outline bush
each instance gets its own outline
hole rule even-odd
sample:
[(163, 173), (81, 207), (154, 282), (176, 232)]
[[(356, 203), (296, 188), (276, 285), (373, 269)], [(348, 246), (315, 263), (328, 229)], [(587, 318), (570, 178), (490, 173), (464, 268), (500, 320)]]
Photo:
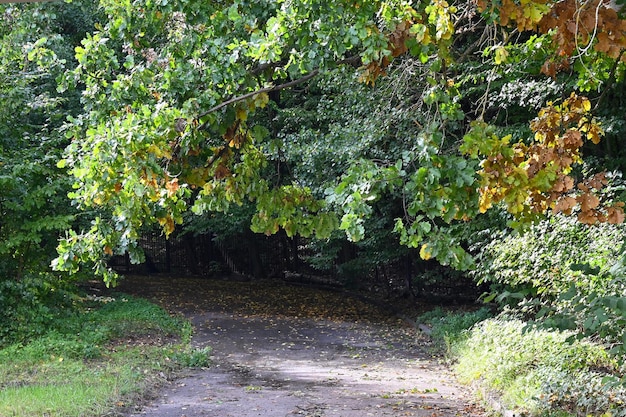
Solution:
[(431, 326), (432, 330), (430, 335), (437, 349), (444, 349), (449, 354), (453, 354), (452, 349), (462, 341), (469, 336), (469, 330), (476, 324), (493, 316), (491, 310), (485, 307), (475, 311), (458, 313), (459, 312), (448, 312), (439, 307), (419, 316), (416, 321)]
[(501, 233), (499, 237), (483, 245), (480, 251), (478, 268), (473, 272), (478, 281), (491, 283), (493, 292), (486, 300), (494, 299), (504, 305), (511, 306), (526, 319), (540, 323), (546, 327), (577, 332), (577, 337), (589, 337), (611, 348), (611, 352), (626, 360), (626, 336), (623, 331), (626, 326), (626, 273), (620, 268), (625, 230), (624, 225), (603, 224), (592, 226), (580, 224), (575, 218), (558, 215), (540, 222), (522, 234)]
[(145, 397), (146, 393), (163, 383), (169, 375), (187, 365), (199, 366), (207, 361), (208, 349), (194, 351), (188, 348), (191, 326), (189, 322), (169, 315), (165, 310), (144, 300), (118, 294), (105, 297), (82, 297), (77, 300), (76, 314), (66, 315), (50, 322), (49, 331), (38, 337), (0, 349), (0, 416), (34, 416), (51, 415), (72, 417), (119, 414), (112, 408), (128, 405)]
[(500, 395), (505, 406), (532, 415), (598, 416), (610, 412), (613, 417), (626, 416), (625, 404), (626, 392), (622, 385), (608, 383), (615, 380), (620, 371), (615, 360), (599, 345), (586, 341), (571, 341), (572, 332), (550, 331), (529, 327), (519, 320), (489, 319), (474, 327), (468, 338), (456, 346), (458, 361), (456, 369), (461, 379), (468, 383), (477, 382), (489, 391), (494, 391)]
[(71, 291), (71, 286), (60, 281), (50, 275), (44, 273), (34, 276), (28, 276), (19, 281), (9, 280), (0, 281), (0, 347), (13, 343), (23, 341), (46, 334), (54, 322), (61, 318), (71, 314), (76, 295)]
[[(520, 234), (509, 231), (504, 231), (495, 236), (490, 236), (487, 242), (476, 246), (474, 250), (479, 249), (477, 267), (473, 273), (478, 282), (493, 283), (501, 294), (500, 301), (516, 303), (518, 299), (529, 296), (551, 301), (569, 290), (572, 284), (585, 293), (597, 292), (606, 293), (606, 274), (620, 256), (626, 229), (623, 225), (604, 224), (593, 226), (581, 224), (576, 218), (556, 215), (534, 225), (527, 231)], [(586, 272), (582, 265), (588, 265)]]
[(205, 347), (203, 348), (191, 348), (181, 351), (175, 353), (173, 357), (174, 361), (180, 365), (184, 367), (194, 368), (209, 367), (211, 363), (211, 357), (212, 347)]
[(169, 315), (162, 309), (146, 300), (115, 293), (114, 297), (89, 297), (78, 299), (75, 307), (61, 316), (57, 315), (47, 318), (45, 323), (38, 327), (37, 334), (31, 333), (29, 339), (25, 338), (6, 348), (4, 353), (17, 349), (33, 357), (44, 357), (53, 355), (76, 359), (91, 359), (99, 357), (104, 351), (104, 345), (133, 341), (149, 335), (157, 345), (160, 338), (164, 341), (168, 339), (177, 340), (182, 339), (182, 343), (189, 343), (192, 330), (190, 323)]

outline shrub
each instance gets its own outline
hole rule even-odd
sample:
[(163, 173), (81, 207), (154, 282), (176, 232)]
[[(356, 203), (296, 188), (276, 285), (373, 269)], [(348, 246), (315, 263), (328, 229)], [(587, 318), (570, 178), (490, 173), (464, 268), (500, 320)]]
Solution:
[(591, 226), (581, 224), (573, 217), (553, 216), (535, 225), (523, 234), (502, 233), (496, 238), (481, 247), (478, 268), (473, 272), (478, 281), (491, 283), (493, 292), (486, 300), (494, 299), (502, 304), (511, 306), (525, 318), (550, 328), (576, 331), (578, 337), (589, 337), (610, 347), (612, 353), (626, 358), (626, 336), (623, 331), (626, 326), (626, 273), (620, 268), (625, 229), (623, 225), (606, 224)]
[[(479, 249), (477, 268), (473, 273), (478, 282), (492, 283), (506, 295), (499, 298), (503, 301), (510, 301), (506, 296), (512, 296), (514, 300), (527, 296), (533, 296), (545, 300), (553, 300), (570, 289), (572, 284), (585, 293), (596, 291), (606, 294), (605, 275), (621, 255), (621, 243), (624, 239), (626, 228), (622, 225), (605, 224), (590, 226), (579, 223), (576, 218), (556, 215), (534, 225), (523, 233), (504, 231), (495, 236), (491, 236), (488, 242), (477, 245), (474, 249)], [(581, 265), (588, 265), (586, 272), (594, 272), (587, 275)]]
[(469, 336), (468, 330), (478, 323), (492, 316), (491, 310), (485, 307), (475, 311), (467, 312), (448, 312), (439, 307), (421, 315), (417, 318), (417, 322), (426, 324), (432, 327), (432, 331), (430, 335), (436, 347), (440, 349), (445, 349), (448, 354), (452, 354), (451, 350), (463, 340)]
[(181, 351), (175, 353), (173, 357), (176, 363), (184, 367), (195, 368), (205, 367), (209, 367), (211, 363), (211, 356), (212, 348), (208, 347), (202, 348), (191, 348)]
[(0, 347), (9, 344), (30, 339), (45, 334), (53, 323), (60, 318), (71, 314), (73, 304), (77, 297), (71, 290), (71, 286), (64, 284), (50, 275), (43, 273), (38, 275), (27, 276), (20, 280), (0, 280)]
[(456, 369), (461, 379), (469, 383), (477, 381), (488, 390), (500, 393), (504, 406), (534, 415), (586, 415), (600, 415), (610, 412), (614, 417), (626, 415), (624, 408), (626, 397), (624, 387), (618, 384), (612, 385), (608, 383), (620, 371), (615, 360), (599, 345), (583, 340), (571, 341), (572, 332), (552, 331), (530, 327), (521, 321), (499, 318), (484, 321), (472, 329), (469, 337), (457, 345), (458, 362)]

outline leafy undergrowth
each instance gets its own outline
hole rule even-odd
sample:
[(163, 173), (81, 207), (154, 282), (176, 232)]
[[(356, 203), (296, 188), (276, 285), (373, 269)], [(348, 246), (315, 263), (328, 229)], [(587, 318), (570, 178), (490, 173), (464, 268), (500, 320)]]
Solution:
[(626, 393), (618, 378), (622, 373), (618, 363), (602, 346), (585, 340), (574, 340), (572, 332), (566, 332), (531, 328), (519, 320), (492, 319), (483, 322), (472, 329), (468, 338), (455, 347), (458, 360), (457, 370), (461, 378), (467, 382), (477, 381), (487, 389), (498, 393), (504, 406), (532, 416), (626, 416)]
[(453, 310), (446, 310), (440, 307), (434, 309), (419, 316), (416, 322), (429, 326), (431, 329), (430, 336), (434, 345), (434, 349), (446, 355), (451, 356), (453, 348), (468, 337), (468, 330), (478, 323), (489, 318), (493, 315), (490, 309), (484, 308), (464, 312), (457, 309)]
[(175, 371), (184, 366), (205, 366), (208, 361), (208, 351), (194, 351), (188, 348), (191, 332), (190, 323), (171, 316), (155, 305), (143, 300), (115, 293), (112, 297), (89, 297), (84, 299), (79, 313), (55, 323), (46, 334), (31, 341), (13, 345), (0, 349), (0, 416), (54, 416), (75, 417), (104, 415), (114, 408), (121, 408), (145, 395), (146, 391), (159, 384)]
[(449, 358), (456, 362), (455, 368), (461, 380), (478, 388), (485, 396), (496, 397), (498, 403), (506, 409), (514, 410), (516, 415), (551, 417), (576, 417), (583, 416), (626, 417), (626, 389), (620, 380), (624, 373), (623, 366), (601, 346), (585, 340), (574, 340), (571, 332), (552, 331), (534, 328), (521, 321), (502, 317), (487, 318), (484, 310), (461, 314), (448, 313), (438, 310), (421, 316), (418, 320), (433, 325), (433, 338), (437, 347), (445, 350)]

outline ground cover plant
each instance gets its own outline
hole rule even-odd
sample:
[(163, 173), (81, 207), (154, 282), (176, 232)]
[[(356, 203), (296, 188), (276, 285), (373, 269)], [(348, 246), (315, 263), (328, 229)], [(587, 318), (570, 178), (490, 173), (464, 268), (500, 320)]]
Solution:
[(192, 329), (189, 323), (166, 312), (148, 301), (120, 294), (105, 297), (82, 297), (76, 300), (74, 311), (48, 323), (47, 330), (37, 335), (3, 347), (0, 351), (0, 415), (31, 417), (49, 415), (71, 417), (102, 415), (136, 401), (183, 366), (207, 366), (209, 350), (191, 350), (188, 345)]
[(507, 409), (533, 416), (625, 416), (626, 390), (619, 382), (619, 376), (624, 373), (618, 361), (604, 347), (589, 340), (571, 340), (572, 332), (567, 332), (533, 328), (518, 320), (500, 318), (485, 321), (473, 328), (466, 339), (454, 346), (454, 354), (458, 359), (456, 369), (461, 380), (479, 385), (484, 396), (496, 393), (501, 404)]
[(486, 406), (496, 411), (513, 410), (517, 415), (573, 417), (584, 416), (625, 416), (626, 389), (619, 379), (624, 373), (624, 365), (603, 346), (588, 339), (575, 341), (573, 332), (533, 327), (528, 323), (504, 314), (489, 318), (490, 314), (486, 309), (469, 312), (448, 311), (437, 309), (419, 316), (418, 321), (432, 326), (432, 337), (435, 348), (451, 362), (459, 379), (474, 388), (478, 397), (483, 399)]
[(620, 416), (625, 414), (626, 390), (624, 383), (624, 276), (621, 244), (624, 240), (624, 226), (612, 225), (585, 226), (564, 216), (552, 216), (521, 232), (504, 229), (498, 232), (491, 231), (484, 244), (476, 243), (474, 248), (480, 261), (473, 273), (479, 282), (491, 284), (491, 289), (483, 297), (497, 314), (495, 318), (476, 317), (477, 312), (466, 313), (434, 311), (418, 319), (433, 326), (432, 335), (438, 347), (444, 348), (462, 380), (476, 387), (487, 398), (495, 397), (504, 407), (533, 416)]

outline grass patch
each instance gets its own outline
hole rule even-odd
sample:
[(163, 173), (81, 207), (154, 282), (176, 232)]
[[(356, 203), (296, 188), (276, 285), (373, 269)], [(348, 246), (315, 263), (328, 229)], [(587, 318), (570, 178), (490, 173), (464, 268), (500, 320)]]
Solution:
[(69, 417), (97, 416), (109, 413), (113, 407), (124, 407), (144, 395), (146, 391), (162, 382), (168, 375), (184, 366), (207, 366), (210, 350), (190, 350), (191, 325), (186, 321), (170, 315), (155, 305), (143, 300), (119, 294), (113, 298), (101, 299), (84, 299), (79, 312), (54, 323), (46, 334), (33, 340), (8, 346), (0, 350), (0, 415), (24, 417), (50, 415)]
[(463, 340), (469, 337), (469, 330), (477, 323), (492, 317), (491, 309), (483, 308), (474, 311), (464, 312), (451, 312), (438, 307), (419, 316), (416, 322), (428, 325), (432, 329), (430, 336), (434, 343), (437, 350), (442, 351), (449, 356), (454, 356), (453, 349)]

